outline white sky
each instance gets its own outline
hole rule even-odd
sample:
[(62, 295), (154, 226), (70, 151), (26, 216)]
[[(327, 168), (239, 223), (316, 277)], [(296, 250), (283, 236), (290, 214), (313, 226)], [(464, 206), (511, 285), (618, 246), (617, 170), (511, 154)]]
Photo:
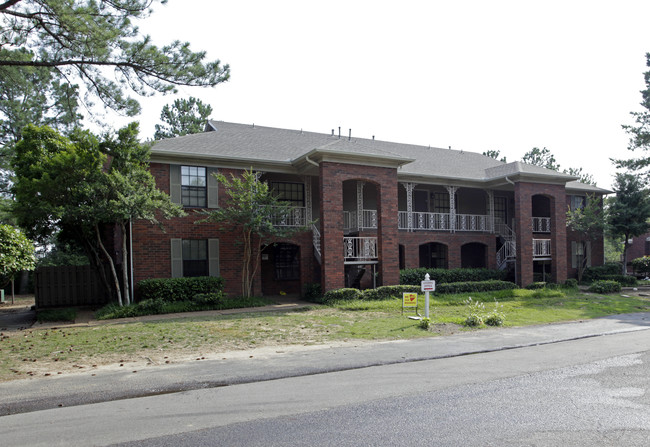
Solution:
[[(641, 91), (644, 87), (645, 53), (650, 51), (650, 1), (524, 1), (481, 0), (455, 1), (304, 1), (261, 1), (171, 0), (167, 6), (157, 5), (152, 16), (139, 26), (161, 46), (175, 39), (190, 42), (193, 51), (206, 50), (208, 60), (218, 59), (231, 65), (231, 80), (212, 89), (183, 88), (177, 97), (195, 96), (214, 107), (212, 119), (326, 133), (340, 126), (345, 136), (351, 127), (353, 136), (473, 151), (499, 150), (510, 161), (519, 160), (531, 147), (549, 147), (562, 168), (579, 167), (594, 175), (600, 187), (610, 188), (614, 169), (609, 157), (631, 157), (621, 124), (631, 123), (630, 111), (640, 111)], [(174, 101), (172, 96), (159, 96), (142, 100), (141, 134), (144, 139), (152, 136), (163, 105)]]

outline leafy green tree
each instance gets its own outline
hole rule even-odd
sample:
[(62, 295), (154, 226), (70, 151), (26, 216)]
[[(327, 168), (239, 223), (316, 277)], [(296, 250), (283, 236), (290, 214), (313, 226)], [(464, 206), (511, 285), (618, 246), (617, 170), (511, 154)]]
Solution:
[(167, 124), (162, 125), (156, 124), (155, 129), (154, 139), (158, 140), (202, 132), (206, 122), (213, 110), (209, 104), (204, 104), (201, 100), (194, 97), (190, 97), (187, 99), (178, 99), (174, 101), (172, 105), (166, 104), (161, 111), (160, 120)]
[[(131, 124), (114, 135), (105, 135), (102, 141), (87, 131), (76, 131), (68, 138), (47, 127), (27, 126), (23, 133), (23, 139), (17, 143), (14, 164), (16, 179), (13, 189), (15, 196), (14, 215), (31, 236), (40, 240), (46, 240), (59, 231), (67, 237), (63, 240), (74, 240), (83, 245), (91, 261), (103, 275), (106, 286), (112, 290), (119, 304), (129, 303), (127, 261), (129, 252), (126, 242), (126, 226), (131, 219), (145, 219), (158, 224), (157, 211), (163, 218), (181, 214), (182, 210), (171, 202), (167, 195), (156, 189), (154, 180), (147, 168), (149, 151), (137, 142), (137, 124)], [(113, 258), (107, 250), (102, 229), (106, 226), (117, 226), (122, 233), (122, 287)], [(103, 265), (108, 265), (109, 274), (104, 273)]]
[(289, 218), (293, 210), (289, 204), (278, 199), (269, 188), (268, 184), (259, 180), (258, 175), (251, 170), (243, 171), (241, 176), (232, 175), (228, 178), (222, 174), (215, 174), (219, 184), (223, 186), (228, 196), (225, 206), (212, 210), (201, 211), (208, 217), (198, 222), (215, 222), (240, 234), (240, 243), (243, 247), (242, 280), (242, 295), (248, 297), (253, 294), (253, 282), (259, 266), (263, 246), (278, 238), (287, 237), (297, 232), (304, 231), (312, 223), (306, 222), (303, 227), (274, 226), (274, 221), (281, 221)]
[[(593, 194), (588, 196), (584, 207), (572, 210), (568, 209), (566, 219), (567, 227), (571, 229), (577, 237), (577, 243), (585, 247), (587, 242), (593, 242), (602, 237), (605, 229), (605, 217), (603, 211), (601, 198)], [(578, 282), (581, 282), (585, 270), (587, 266), (588, 256), (584, 255), (577, 266), (578, 272)]]
[(8, 282), (12, 281), (12, 303), (14, 302), (13, 287), (13, 281), (16, 274), (24, 270), (33, 270), (35, 266), (35, 257), (33, 244), (24, 234), (20, 229), (7, 225), (0, 225), (0, 288), (3, 288)]
[(553, 170), (558, 171), (560, 170), (560, 165), (556, 161), (554, 155), (545, 147), (542, 149), (535, 147), (523, 155), (522, 161), (526, 163), (542, 167)]
[[(0, 194), (8, 194), (8, 189), (10, 172), (10, 161), (13, 156), (13, 147), (20, 138), (22, 129), (28, 124), (47, 125), (67, 134), (80, 123), (81, 116), (77, 113), (78, 105), (76, 98), (77, 92), (77, 86), (59, 82), (47, 68), (41, 67), (19, 66), (0, 66)], [(33, 55), (22, 50), (11, 51), (0, 48), (0, 59), (13, 58), (27, 61), (33, 59)]]
[[(645, 84), (646, 88), (641, 91), (642, 97), (642, 102), (640, 103), (644, 110), (640, 112), (631, 112), (636, 124), (630, 125), (622, 125), (623, 129), (627, 132), (630, 137), (627, 148), (631, 151), (639, 151), (645, 153), (650, 149), (650, 70), (644, 73)], [(612, 159), (616, 166), (625, 168), (643, 173), (647, 181), (650, 176), (648, 169), (650, 165), (650, 156), (644, 155), (638, 157), (626, 160), (618, 159)], [(646, 53), (646, 65), (650, 68), (650, 53)]]
[[(100, 144), (101, 150), (111, 158), (110, 168), (101, 175), (98, 199), (92, 212), (100, 222), (109, 222), (117, 225), (121, 233), (122, 249), (122, 266), (128, 266), (127, 227), (132, 220), (146, 220), (153, 224), (160, 224), (159, 216), (165, 219), (185, 214), (180, 206), (172, 203), (168, 195), (157, 189), (154, 179), (148, 169), (149, 147), (138, 143), (138, 123), (133, 123), (117, 131), (117, 136), (107, 136), (105, 141)], [(121, 306), (120, 295), (124, 296), (124, 301), (127, 305), (131, 303), (129, 293), (127, 268), (122, 268), (123, 293), (117, 296)], [(100, 241), (99, 227), (95, 226)], [(116, 288), (120, 289), (116, 277)], [(106, 253), (108, 259), (113, 259)]]
[(591, 174), (584, 172), (582, 168), (570, 168), (561, 170), (559, 165), (555, 159), (554, 155), (546, 148), (540, 149), (536, 147), (523, 155), (522, 161), (526, 163), (531, 164), (578, 177), (578, 181), (587, 184), (596, 185), (594, 178)]
[(506, 157), (504, 156), (500, 158), (500, 150), (488, 150), (485, 152), (483, 152), (483, 155), (490, 157), (503, 162), (507, 162)]
[[(0, 54), (0, 66), (48, 68), (54, 76), (72, 87), (74, 79), (80, 81), (89, 95), (99, 98), (106, 107), (133, 116), (140, 111), (139, 102), (124, 93), (129, 88), (140, 95), (175, 92), (178, 86), (214, 86), (228, 79), (229, 67), (217, 61), (203, 63), (205, 52), (192, 52), (188, 43), (177, 41), (160, 48), (152, 44), (150, 37), (141, 35), (134, 21), (149, 17), (154, 0), (10, 0), (0, 3), (0, 47), (34, 53), (33, 59), (26, 60), (11, 53)], [(88, 105), (90, 96), (83, 96)], [(113, 78), (107, 77), (111, 70), (114, 74)]]
[(639, 177), (628, 173), (617, 173), (615, 180), (614, 189), (616, 193), (616, 197), (609, 208), (607, 221), (610, 233), (614, 239), (618, 239), (623, 241), (623, 259), (622, 274), (626, 274), (627, 270), (627, 252), (630, 238), (639, 236), (650, 230), (650, 225), (647, 220), (650, 219), (650, 201), (649, 192), (643, 186)]

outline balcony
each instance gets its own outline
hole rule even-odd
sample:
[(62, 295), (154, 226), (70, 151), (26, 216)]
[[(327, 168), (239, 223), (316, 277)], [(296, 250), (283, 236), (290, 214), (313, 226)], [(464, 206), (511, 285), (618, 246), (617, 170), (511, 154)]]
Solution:
[(362, 218), (360, 223), (359, 220), (357, 211), (343, 211), (344, 223), (344, 231), (357, 231), (367, 229), (377, 229), (377, 210), (364, 210), (361, 211)]
[(532, 239), (533, 247), (533, 259), (551, 259), (551, 239)]
[[(412, 230), (427, 230), (450, 231), (450, 213), (417, 212), (412, 212)], [(408, 219), (408, 212), (400, 210), (398, 218), (398, 229), (405, 230), (409, 230)]]
[(306, 207), (295, 207), (290, 210), (287, 214), (281, 213), (279, 211), (271, 216), (271, 222), (273, 226), (284, 227), (298, 227), (305, 226), (307, 222), (306, 215)]
[(377, 245), (377, 237), (344, 237), (344, 262), (347, 264), (374, 264), (378, 262)]
[(455, 231), (470, 231), (487, 232), (491, 230), (490, 219), (489, 215), (456, 214), (456, 224)]
[(532, 217), (532, 231), (535, 233), (551, 233), (551, 217)]

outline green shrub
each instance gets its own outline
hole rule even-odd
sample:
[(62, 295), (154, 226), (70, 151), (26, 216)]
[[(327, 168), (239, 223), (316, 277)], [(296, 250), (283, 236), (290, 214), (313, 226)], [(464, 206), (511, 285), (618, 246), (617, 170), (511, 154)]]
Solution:
[(637, 285), (637, 281), (636, 277), (629, 275), (622, 275), (603, 275), (602, 280), (606, 280), (615, 281), (624, 286), (632, 287)]
[(470, 296), (468, 299), (464, 301), (468, 308), (468, 315), (464, 322), (465, 325), (469, 327), (475, 327), (479, 326), (483, 324), (483, 319), (484, 305), (479, 301), (473, 301)]
[(223, 292), (214, 292), (210, 293), (195, 294), (192, 301), (198, 305), (210, 305), (210, 306), (219, 304), (223, 302), (224, 296)]
[(487, 281), (468, 282), (446, 283), (436, 285), (436, 294), (450, 294), (474, 292), (481, 292), (501, 290), (516, 289), (517, 285), (511, 282), (498, 280), (491, 280)]
[(577, 279), (573, 278), (568, 278), (564, 283), (564, 288), (573, 289), (574, 289), (578, 288), (578, 283)]
[(321, 288), (321, 283), (309, 283), (304, 285), (303, 292), (303, 299), (307, 301), (317, 303), (322, 303), (323, 299)]
[(597, 280), (592, 283), (588, 290), (594, 293), (600, 293), (604, 294), (620, 292), (621, 288), (620, 283), (610, 280)]
[(150, 300), (159, 300), (167, 302), (180, 301), (191, 301), (196, 294), (214, 293), (223, 292), (224, 280), (220, 277), (189, 277), (187, 278), (159, 278), (142, 280), (138, 284), (138, 293), (139, 301)]
[(435, 280), (437, 285), (445, 283), (466, 282), (494, 280), (505, 280), (507, 276), (508, 272), (504, 270), (495, 270), (478, 268), (438, 269), (419, 268), (415, 269), (405, 269), (400, 271), (400, 284), (405, 285), (419, 285), (424, 279), (426, 273), (429, 273), (431, 280)]
[(330, 303), (338, 301), (345, 301), (358, 300), (362, 298), (362, 293), (360, 290), (353, 288), (340, 288), (342, 289), (331, 290), (325, 293), (323, 297), (323, 303)]
[(531, 290), (543, 289), (546, 288), (546, 282), (533, 282), (525, 287), (526, 289)]
[(630, 263), (633, 268), (635, 273), (642, 274), (646, 277), (650, 271), (650, 256), (644, 256), (639, 258), (633, 259)]
[(421, 285), (395, 285), (393, 286), (382, 286), (375, 289), (368, 289), (363, 291), (361, 299), (368, 300), (381, 300), (393, 298), (401, 299), (403, 293), (421, 293)]
[(600, 266), (589, 267), (585, 269), (582, 279), (584, 283), (589, 283), (598, 280), (603, 279), (603, 276), (608, 275), (617, 275), (621, 274), (622, 268), (621, 264), (617, 263), (610, 263)]

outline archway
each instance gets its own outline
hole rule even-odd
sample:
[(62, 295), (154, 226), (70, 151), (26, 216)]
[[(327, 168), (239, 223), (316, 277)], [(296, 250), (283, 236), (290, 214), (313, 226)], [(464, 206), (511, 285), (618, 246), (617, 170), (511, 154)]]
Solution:
[(487, 268), (487, 246), (482, 243), (474, 242), (465, 244), (461, 248), (461, 268)]
[(419, 266), (426, 268), (439, 268), (448, 269), (448, 248), (445, 244), (433, 242), (419, 245)]

